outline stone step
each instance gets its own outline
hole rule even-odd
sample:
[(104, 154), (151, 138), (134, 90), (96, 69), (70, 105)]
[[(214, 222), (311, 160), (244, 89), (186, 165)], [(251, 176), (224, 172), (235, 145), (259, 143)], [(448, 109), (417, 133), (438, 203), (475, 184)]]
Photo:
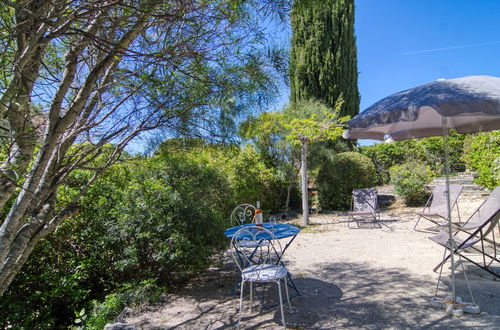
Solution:
[[(481, 196), (489, 193), (489, 190), (482, 187), (474, 182), (474, 178), (478, 175), (474, 172), (465, 172), (461, 173), (457, 173), (449, 177), (449, 184), (459, 184), (463, 186), (462, 194), (473, 195), (477, 195)], [(441, 177), (435, 178), (429, 186), (431, 188), (437, 185), (442, 185), (446, 184), (446, 178), (442, 175)]]

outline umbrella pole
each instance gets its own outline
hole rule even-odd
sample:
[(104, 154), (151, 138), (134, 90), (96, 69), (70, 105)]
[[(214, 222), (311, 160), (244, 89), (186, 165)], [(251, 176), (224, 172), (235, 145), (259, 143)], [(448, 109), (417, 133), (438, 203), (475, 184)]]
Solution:
[(445, 161), (445, 176), (447, 204), (447, 215), (449, 235), (449, 239), (448, 244), (450, 251), (451, 273), (452, 300), (452, 302), (455, 305), (456, 299), (455, 281), (454, 254), (454, 240), (452, 231), (451, 210), (451, 204), (449, 190), (450, 183), (449, 182), (449, 176), (450, 172), (449, 165), (449, 150), (448, 141), (447, 118), (442, 116), (442, 124), (444, 141)]

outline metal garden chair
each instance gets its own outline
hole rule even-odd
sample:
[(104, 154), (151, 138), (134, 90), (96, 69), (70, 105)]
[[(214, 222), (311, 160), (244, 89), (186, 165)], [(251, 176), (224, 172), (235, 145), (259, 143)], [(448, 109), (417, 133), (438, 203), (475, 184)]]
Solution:
[[(250, 226), (242, 228), (236, 232), (232, 238), (231, 245), (233, 249), (233, 257), (241, 272), (240, 304), (238, 322), (238, 328), (240, 327), (243, 304), (244, 285), (248, 282), (250, 287), (250, 313), (252, 309), (253, 291), (253, 283), (273, 283), (277, 284), (281, 314), (283, 326), (286, 330), (285, 316), (284, 312), (281, 286), (281, 282), (283, 281), (289, 306), (291, 308), (287, 283), (287, 276), (288, 272), (281, 261), (283, 252), (280, 242), (269, 230), (255, 226)], [(262, 242), (262, 244), (255, 244), (255, 242)]]
[[(489, 196), (462, 226), (455, 227), (454, 240), (454, 253), (461, 258), (465, 259), (484, 270), (497, 277), (500, 278), (500, 270), (495, 270), (492, 266), (495, 261), (500, 267), (499, 245), (496, 241), (495, 230), (500, 230), (499, 222), (500, 216), (500, 187), (496, 187)], [(438, 234), (429, 238), (434, 242), (448, 248), (450, 244), (448, 232), (444, 226)], [(434, 271), (440, 270), (451, 255), (447, 255), (434, 269)], [(469, 252), (475, 252), (475, 256)], [(481, 258), (478, 262), (477, 257)]]
[(240, 204), (233, 210), (230, 217), (231, 225), (235, 226), (247, 223), (252, 223), (254, 219), (256, 207), (250, 204)]

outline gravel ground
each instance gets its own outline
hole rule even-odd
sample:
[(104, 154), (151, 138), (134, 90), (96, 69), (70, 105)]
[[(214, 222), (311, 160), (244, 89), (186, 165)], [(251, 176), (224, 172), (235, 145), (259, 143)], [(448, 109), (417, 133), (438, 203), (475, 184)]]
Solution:
[[(417, 218), (413, 212), (422, 210), (403, 207), (395, 207), (382, 213), (381, 227), (370, 224), (359, 226), (347, 226), (347, 216), (341, 213), (314, 215), (310, 218), (312, 225), (302, 230), (285, 254), (285, 264), (293, 275), (300, 294), (292, 299), (292, 310), (285, 309), (287, 327), (291, 329), (405, 329), (410, 328), (455, 329), (500, 329), (500, 281), (493, 279), (491, 275), (470, 264), (464, 263), (475, 300), (481, 309), (481, 314), (466, 314), (462, 317), (447, 316), (444, 309), (431, 306), (430, 299), (434, 294), (438, 277), (432, 270), (443, 256), (443, 249), (427, 238), (432, 235), (414, 231), (413, 226)], [(233, 264), (227, 257), (218, 264), (177, 292), (163, 294), (160, 304), (124, 310), (114, 325), (107, 325), (108, 329), (221, 329), (237, 327), (239, 296), (233, 295), (233, 289), (239, 275)], [(279, 308), (261, 310), (257, 302), (251, 314), (248, 309), (247, 298), (241, 326), (246, 329), (267, 329), (282, 328)], [(463, 197), (458, 201), (463, 220), (467, 218), (482, 201), (482, 197)], [(463, 272), (460, 267), (457, 271), (457, 293), (466, 301), (471, 301), (465, 284)], [(441, 297), (450, 292), (450, 270), (448, 264), (444, 268)], [(270, 300), (277, 296), (270, 292)]]

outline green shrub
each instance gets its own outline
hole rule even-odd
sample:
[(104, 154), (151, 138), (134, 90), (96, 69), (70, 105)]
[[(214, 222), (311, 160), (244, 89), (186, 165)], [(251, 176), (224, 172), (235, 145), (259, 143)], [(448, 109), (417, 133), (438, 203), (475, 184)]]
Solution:
[(423, 162), (416, 161), (394, 166), (390, 169), (391, 182), (394, 186), (395, 191), (398, 195), (402, 196), (406, 205), (413, 206), (421, 205), (425, 200), (427, 195), (426, 186), (433, 178), (433, 173)]
[[(443, 137), (427, 137), (417, 141), (417, 146), (419, 149), (420, 155), (420, 159), (425, 162), (425, 164), (429, 166), (431, 170), (444, 176), (445, 158), (445, 143)], [(447, 138), (449, 161), (450, 173), (463, 172), (465, 169), (465, 164), (462, 159), (465, 134), (459, 134), (455, 132), (451, 132)]]
[[(152, 157), (112, 167), (94, 184), (81, 202), (82, 210), (76, 217), (68, 219), (52, 234), (37, 244), (31, 256), (0, 301), (0, 328), (13, 324), (29, 329), (40, 328), (65, 328), (75, 320), (75, 314), (83, 309), (90, 310), (90, 300), (101, 299), (104, 293), (110, 293), (125, 283), (138, 282), (148, 278), (158, 279), (160, 284), (178, 281), (210, 264), (212, 254), (225, 246), (223, 232), (227, 224), (227, 201), (231, 199), (227, 178), (217, 169), (189, 156), (173, 155), (168, 158)], [(77, 192), (89, 173), (77, 170), (59, 191), (58, 204), (64, 204)]]
[[(380, 143), (369, 146), (360, 147), (360, 152), (371, 158), (376, 167), (378, 184), (385, 184), (390, 182), (390, 178), (389, 169), (393, 166), (403, 164), (404, 162), (419, 161), (424, 162), (433, 172), (444, 174), (445, 156), (445, 145), (443, 137), (428, 137), (417, 140), (415, 139), (410, 139), (403, 141), (397, 141), (390, 143)], [(449, 164), (451, 172), (461, 172), (465, 170), (465, 164), (462, 159), (463, 148), (465, 135), (452, 132), (448, 137)]]
[(479, 176), (474, 180), (479, 184), (490, 189), (493, 189), (500, 185), (500, 130), (488, 133), (482, 133), (475, 135), (468, 136), (464, 145), (464, 154), (463, 158), (466, 163), (468, 168), (477, 172)]
[(371, 187), (376, 185), (376, 172), (374, 164), (369, 157), (356, 152), (346, 152), (337, 154), (333, 160), (326, 162), (319, 171), (317, 176), (318, 196), (321, 208), (324, 210), (345, 210), (349, 209), (351, 201), (352, 190), (358, 188), (364, 188)]
[(376, 168), (377, 182), (380, 185), (389, 183), (390, 179), (389, 168), (396, 165), (404, 163), (409, 157), (413, 158), (418, 157), (420, 153), (415, 151), (417, 150), (416, 144), (416, 140), (411, 139), (404, 141), (398, 141), (390, 143), (379, 143), (369, 146), (364, 146), (359, 148), (361, 153), (369, 157), (373, 162)]
[[(242, 149), (234, 147), (205, 145), (198, 141), (159, 152), (152, 156), (124, 162), (110, 168), (94, 184), (81, 201), (81, 210), (78, 215), (65, 221), (56, 231), (39, 242), (27, 262), (0, 301), (0, 329), (16, 324), (19, 328), (34, 329), (68, 328), (76, 319), (93, 318), (89, 323), (98, 327), (115, 316), (128, 300), (122, 297), (123, 287), (147, 279), (155, 279), (159, 285), (165, 285), (182, 280), (207, 266), (211, 261), (214, 253), (228, 245), (222, 231), (229, 226), (229, 213), (236, 203), (261, 200), (264, 207), (273, 207), (281, 186), (275, 172), (264, 164), (253, 148)], [(58, 191), (56, 208), (60, 208), (74, 197), (92, 173), (77, 169)]]
[(84, 325), (85, 329), (99, 330), (104, 328), (106, 324), (113, 322), (118, 315), (122, 312), (125, 307), (132, 307), (137, 306), (143, 303), (153, 303), (158, 301), (161, 293), (161, 288), (157, 287), (154, 280), (142, 280), (138, 285), (127, 283), (111, 294), (108, 294), (102, 302), (95, 300), (92, 301), (92, 307), (88, 315), (85, 315), (85, 311), (79, 315), (80, 319), (77, 319), (77, 324)]

